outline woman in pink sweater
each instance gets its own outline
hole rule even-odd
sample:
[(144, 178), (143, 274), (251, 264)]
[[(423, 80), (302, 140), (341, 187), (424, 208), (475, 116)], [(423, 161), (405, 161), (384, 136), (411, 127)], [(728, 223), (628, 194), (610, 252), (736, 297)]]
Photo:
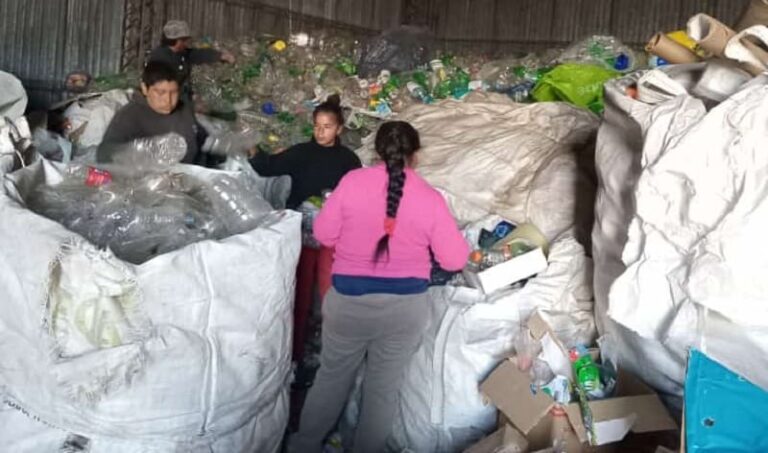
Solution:
[(354, 442), (354, 451), (373, 453), (381, 451), (390, 432), (399, 390), (407, 364), (416, 350), (427, 324), (429, 298), (427, 291), (431, 266), (430, 251), (444, 270), (461, 270), (466, 263), (469, 250), (442, 196), (412, 169), (420, 143), (417, 131), (406, 122), (389, 122), (381, 125), (375, 140), (376, 150), (383, 163), (373, 167), (351, 171), (341, 181), (322, 209), (314, 224), (314, 233), (317, 240), (327, 247), (335, 247), (335, 259), (332, 270), (333, 287), (328, 293), (322, 308), (323, 316), (321, 366), (305, 403), (298, 432), (291, 440), (289, 450), (296, 452), (320, 452), (325, 438), (338, 420), (360, 366), (366, 363), (361, 412)]

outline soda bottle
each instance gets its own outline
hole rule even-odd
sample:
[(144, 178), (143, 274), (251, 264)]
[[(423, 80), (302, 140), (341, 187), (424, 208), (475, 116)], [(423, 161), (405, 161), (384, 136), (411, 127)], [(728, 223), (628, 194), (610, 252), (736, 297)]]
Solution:
[(412, 97), (417, 99), (426, 104), (429, 104), (433, 102), (433, 98), (429, 94), (425, 88), (416, 82), (408, 82), (407, 88)]
[(65, 171), (65, 176), (69, 179), (82, 183), (90, 187), (97, 187), (106, 185), (112, 182), (112, 176), (109, 171), (96, 168), (91, 166), (83, 165), (70, 165)]
[(573, 368), (575, 381), (586, 393), (598, 391), (601, 387), (599, 367), (594, 362), (585, 347), (581, 346), (569, 350), (569, 357)]

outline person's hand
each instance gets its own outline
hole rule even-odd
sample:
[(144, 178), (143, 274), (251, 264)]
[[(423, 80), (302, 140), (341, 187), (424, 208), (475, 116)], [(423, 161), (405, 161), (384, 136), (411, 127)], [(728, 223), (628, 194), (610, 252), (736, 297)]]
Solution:
[(273, 151), (273, 154), (279, 154), (287, 150), (287, 147), (282, 147), (284, 148), (280, 148)]
[(221, 52), (221, 56), (220, 60), (223, 62), (230, 64), (235, 64), (236, 60), (235, 56), (231, 53), (225, 50)]
[(257, 153), (258, 155), (259, 149), (255, 146), (253, 147), (248, 149), (247, 151), (249, 158), (252, 158), (256, 156)]

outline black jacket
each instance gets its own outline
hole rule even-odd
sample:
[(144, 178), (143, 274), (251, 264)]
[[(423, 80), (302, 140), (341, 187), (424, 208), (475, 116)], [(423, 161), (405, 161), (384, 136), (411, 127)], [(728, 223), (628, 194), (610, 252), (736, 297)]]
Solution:
[(350, 171), (362, 167), (361, 162), (357, 155), (349, 149), (339, 144), (331, 147), (324, 147), (312, 141), (292, 146), (284, 152), (272, 155), (260, 152), (250, 161), (256, 172), (263, 176), (276, 176), (289, 175), (292, 180), (291, 192), (286, 204), (287, 208), (294, 209), (311, 196), (320, 196), (324, 190), (333, 190), (345, 174)]

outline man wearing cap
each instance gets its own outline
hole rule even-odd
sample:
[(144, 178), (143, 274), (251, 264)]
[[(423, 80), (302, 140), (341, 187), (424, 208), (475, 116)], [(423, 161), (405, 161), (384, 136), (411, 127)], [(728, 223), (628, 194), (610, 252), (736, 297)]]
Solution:
[(219, 62), (234, 63), (236, 58), (229, 52), (212, 49), (199, 49), (190, 47), (191, 39), (190, 27), (186, 22), (178, 20), (170, 20), (163, 28), (163, 36), (161, 46), (153, 50), (148, 58), (148, 62), (160, 61), (176, 69), (179, 74), (179, 79), (182, 89), (182, 95), (184, 99), (192, 100), (192, 90), (189, 83), (189, 79), (191, 71), (191, 65), (208, 64)]

